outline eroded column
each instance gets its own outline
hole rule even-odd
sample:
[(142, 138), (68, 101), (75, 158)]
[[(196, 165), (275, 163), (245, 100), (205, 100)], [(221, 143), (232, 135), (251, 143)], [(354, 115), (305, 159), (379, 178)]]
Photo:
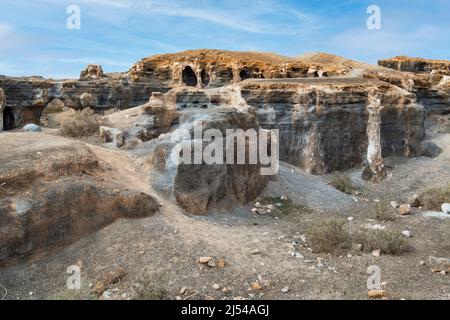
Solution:
[(370, 104), (366, 107), (369, 115), (367, 129), (368, 142), (367, 157), (367, 164), (363, 173), (363, 178), (373, 182), (381, 182), (386, 176), (386, 172), (382, 156), (381, 135), (381, 112), (384, 108), (381, 104), (381, 99), (377, 96), (369, 98)]

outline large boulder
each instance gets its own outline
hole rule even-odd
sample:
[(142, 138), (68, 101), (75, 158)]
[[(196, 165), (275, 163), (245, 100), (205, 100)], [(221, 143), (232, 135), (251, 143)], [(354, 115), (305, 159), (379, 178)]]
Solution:
[(421, 142), (418, 148), (417, 154), (421, 156), (425, 156), (427, 157), (434, 158), (438, 156), (442, 153), (443, 150), (438, 146), (432, 142), (428, 141), (425, 141)]
[(41, 132), (42, 130), (43, 129), (39, 126), (35, 124), (27, 124), (23, 127), (22, 131), (25, 132)]

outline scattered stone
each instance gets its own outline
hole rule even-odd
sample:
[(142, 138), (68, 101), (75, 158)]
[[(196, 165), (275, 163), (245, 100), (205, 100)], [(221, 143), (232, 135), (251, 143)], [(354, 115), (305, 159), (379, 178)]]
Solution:
[(431, 256), (429, 258), (429, 262), (430, 268), (433, 273), (439, 273), (443, 271), (448, 272), (450, 272), (450, 259), (446, 258), (439, 258)]
[(352, 251), (359, 252), (363, 250), (363, 245), (359, 243), (353, 243), (352, 246)]
[(260, 250), (258, 249), (254, 249), (250, 251), (250, 254), (254, 255), (258, 255), (261, 254)]
[(187, 287), (183, 287), (181, 288), (179, 293), (181, 294), (179, 295), (183, 295), (187, 292), (188, 288)]
[(411, 206), (408, 204), (404, 204), (399, 207), (398, 212), (401, 215), (410, 215), (411, 213)]
[(421, 260), (419, 263), (419, 265), (423, 266), (424, 265), (426, 264), (425, 261)]
[(289, 287), (287, 286), (285, 287), (283, 287), (281, 291), (282, 293), (286, 293), (289, 292)]
[(282, 196), (281, 195), (280, 200), (285, 201), (289, 200), (288, 199), (288, 197), (286, 196)]
[(107, 290), (105, 291), (104, 291), (101, 297), (102, 300), (109, 300), (113, 294), (111, 291)]
[(125, 144), (125, 140), (124, 135), (122, 131), (116, 128), (112, 128), (104, 126), (99, 127), (99, 134), (104, 143), (112, 143), (113, 148), (117, 148), (116, 149), (121, 147)]
[(210, 260), (209, 262), (208, 260), (207, 266), (211, 268), (212, 268), (216, 267), (216, 263), (212, 260)]
[(385, 290), (369, 290), (368, 293), (368, 297), (372, 299), (380, 299), (385, 297), (386, 295), (386, 294)]
[(230, 289), (226, 287), (225, 286), (222, 290), (222, 292), (226, 294), (227, 293), (231, 292), (231, 289)]
[(407, 230), (403, 230), (405, 231), (402, 231), (402, 235), (407, 238), (410, 238), (411, 236), (411, 232)]
[(203, 264), (208, 264), (208, 262), (209, 262), (214, 258), (210, 257), (201, 257), (198, 259), (198, 263)]
[(213, 284), (212, 288), (215, 290), (220, 290), (220, 288), (221, 288), (219, 284), (215, 283), (216, 284)]
[(450, 203), (445, 203), (443, 204), (442, 204), (441, 208), (442, 212), (446, 214), (450, 214)]
[(375, 230), (386, 230), (386, 226), (384, 226), (380, 224), (373, 224), (369, 223), (364, 226), (366, 229)]
[(381, 250), (379, 249), (372, 251), (372, 256), (376, 257), (380, 257), (381, 255)]
[(352, 221), (355, 219), (352, 217), (348, 217), (347, 220), (351, 222)]
[(217, 263), (217, 267), (220, 268), (224, 268), (226, 264), (225, 260), (223, 259), (219, 259)]
[(397, 209), (399, 208), (399, 204), (395, 201), (391, 201), (390, 204), (392, 207), (392, 208)]
[(260, 281), (254, 281), (256, 282), (251, 282), (251, 284), (250, 284), (252, 289), (255, 291), (263, 290), (261, 289), (263, 288), (262, 285), (258, 282)]
[(421, 142), (418, 148), (418, 155), (434, 158), (438, 156), (442, 153), (442, 149), (432, 142), (428, 141), (425, 141)]
[(22, 130), (24, 132), (41, 132), (42, 130), (43, 129), (39, 126), (34, 124), (28, 124), (24, 126)]
[(446, 275), (448, 273), (444, 270), (443, 270), (439, 273), (442, 275)]

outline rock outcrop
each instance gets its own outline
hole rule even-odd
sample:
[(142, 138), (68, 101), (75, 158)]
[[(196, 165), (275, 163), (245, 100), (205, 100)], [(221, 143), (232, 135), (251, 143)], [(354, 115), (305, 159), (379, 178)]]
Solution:
[(118, 218), (131, 218), (146, 217), (157, 211), (159, 206), (152, 196), (126, 187), (117, 182), (118, 180), (108, 175), (108, 167), (106, 160), (96, 155), (91, 148), (82, 143), (45, 134), (3, 133), (0, 137), (0, 143), (2, 147), (0, 174), (0, 265), (46, 250), (68, 244), (111, 223)]
[(154, 78), (162, 79), (173, 87), (186, 85), (200, 88), (205, 87), (219, 87), (235, 83), (251, 78), (292, 78), (315, 77), (325, 77), (345, 74), (351, 69), (347, 67), (336, 67), (335, 65), (318, 63), (308, 63), (299, 58), (289, 58), (269, 53), (247, 52), (237, 52), (213, 50), (192, 50), (179, 53), (159, 55), (143, 59), (132, 67), (129, 72), (130, 78), (135, 81), (144, 81)]
[(361, 165), (365, 157), (368, 144), (367, 134), (368, 114), (366, 106), (370, 104), (369, 99), (369, 92), (376, 92), (380, 94), (382, 104), (384, 108), (381, 117), (381, 139), (383, 155), (400, 155), (407, 156), (415, 154), (415, 150), (424, 136), (424, 127), (425, 113), (424, 108), (417, 103), (414, 95), (393, 85), (379, 81), (350, 78), (329, 78), (331, 79), (249, 80), (242, 83), (242, 96), (250, 105), (256, 109), (259, 122), (264, 129), (280, 129), (280, 153), (281, 159), (315, 174), (322, 174), (335, 170), (341, 170)]
[(81, 71), (79, 80), (83, 81), (92, 80), (98, 79), (106, 77), (101, 66), (99, 65), (92, 65), (92, 64), (87, 66), (85, 70)]
[(450, 61), (446, 60), (431, 60), (420, 58), (415, 58), (404, 56), (399, 56), (392, 58), (378, 61), (378, 64), (381, 66), (400, 71), (418, 73), (430, 73), (434, 71), (443, 74), (450, 75)]

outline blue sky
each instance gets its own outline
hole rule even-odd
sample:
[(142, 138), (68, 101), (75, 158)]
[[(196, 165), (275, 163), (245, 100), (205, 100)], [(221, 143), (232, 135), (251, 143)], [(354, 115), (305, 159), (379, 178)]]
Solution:
[[(155, 54), (202, 48), (254, 51), (268, 51), (290, 56), (319, 51), (341, 55), (353, 59), (374, 63), (379, 59), (402, 54), (430, 58), (450, 59), (450, 1), (446, 0), (308, 0), (244, 0), (134, 0), (0, 0), (0, 74), (11, 75), (38, 75), (57, 78), (78, 77), (80, 70), (88, 63), (101, 64), (106, 72), (125, 71), (135, 62), (144, 57)], [(367, 15), (366, 10), (371, 3), (381, 7), (382, 30), (368, 30), (366, 26)], [(81, 30), (70, 30), (66, 29), (67, 7), (72, 4), (81, 7)]]

